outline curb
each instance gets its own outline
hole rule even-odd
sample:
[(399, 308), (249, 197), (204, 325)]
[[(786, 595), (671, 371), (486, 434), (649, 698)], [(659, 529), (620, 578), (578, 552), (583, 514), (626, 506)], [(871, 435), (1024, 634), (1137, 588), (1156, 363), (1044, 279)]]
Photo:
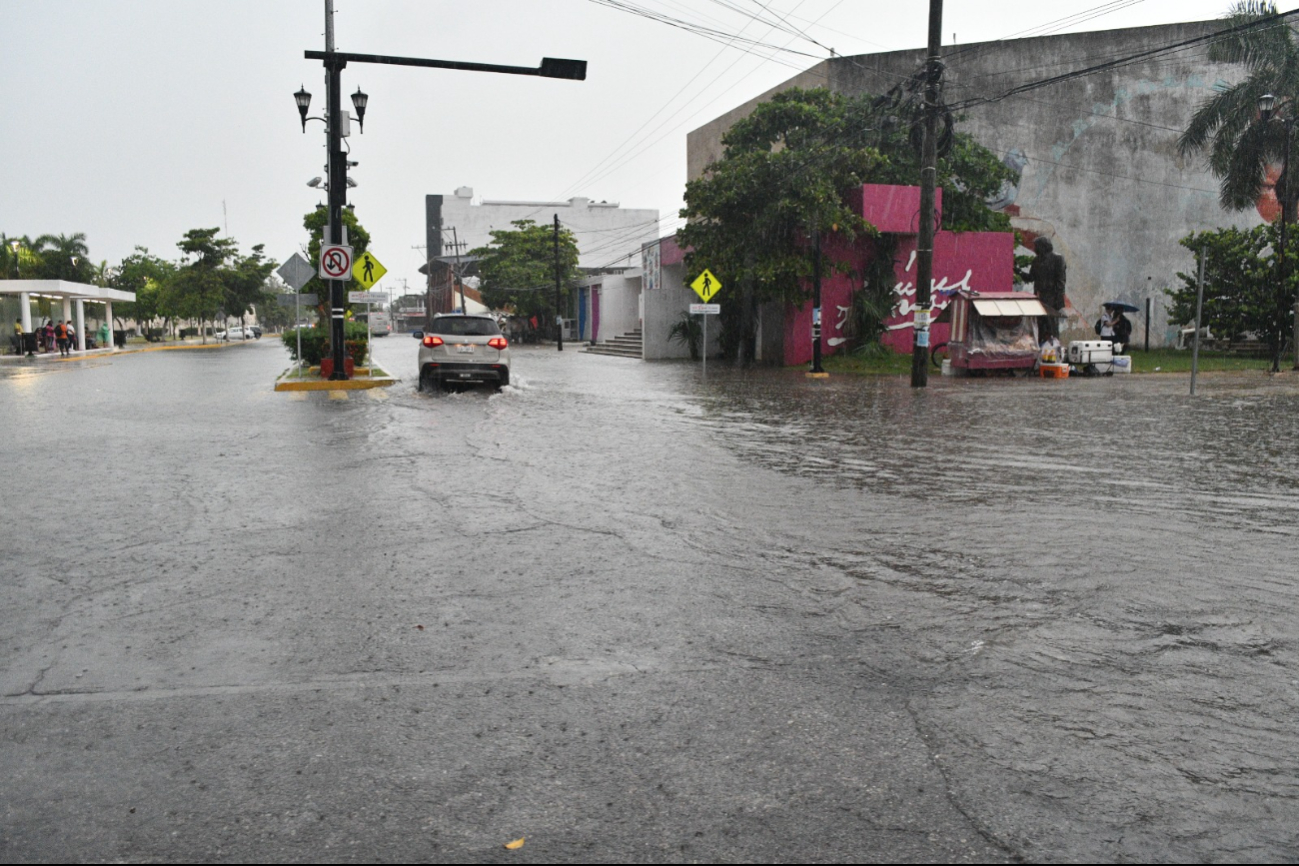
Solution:
[[(345, 380), (305, 379), (286, 381), (282, 378), (290, 372), (288, 370), (277, 379), (274, 388), (276, 392), (288, 391), (331, 391), (366, 390), (375, 388), (390, 387), (396, 384), (398, 378), (387, 376), (368, 376), (369, 368), (360, 368), (352, 379)], [(319, 374), (319, 367), (310, 367), (307, 372)]]

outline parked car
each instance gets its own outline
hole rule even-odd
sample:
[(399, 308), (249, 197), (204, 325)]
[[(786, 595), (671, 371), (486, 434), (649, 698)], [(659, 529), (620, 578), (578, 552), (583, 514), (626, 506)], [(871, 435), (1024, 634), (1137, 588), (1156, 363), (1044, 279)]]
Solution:
[(255, 326), (250, 326), (246, 328), (240, 326), (236, 326), (223, 331), (216, 331), (213, 335), (215, 339), (224, 341), (231, 340), (258, 339), (261, 335), (261, 330)]
[(419, 389), (438, 389), (459, 384), (492, 384), (498, 389), (510, 383), (510, 355), (508, 342), (494, 319), (486, 315), (458, 314), (440, 314), (435, 316), (427, 331), (414, 331), (413, 336), (420, 340), (418, 359)]

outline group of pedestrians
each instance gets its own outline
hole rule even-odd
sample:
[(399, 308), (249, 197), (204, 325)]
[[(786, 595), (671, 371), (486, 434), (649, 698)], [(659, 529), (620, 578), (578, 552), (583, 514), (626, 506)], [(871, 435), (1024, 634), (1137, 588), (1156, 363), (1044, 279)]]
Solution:
[[(56, 322), (47, 318), (44, 324), (37, 326), (35, 330), (37, 349), (41, 353), (57, 351), (63, 356), (70, 356), (72, 346), (76, 338), (76, 331), (71, 322), (62, 320)], [(14, 354), (21, 354), (23, 350), (24, 332), (21, 317), (15, 320), (12, 343)]]

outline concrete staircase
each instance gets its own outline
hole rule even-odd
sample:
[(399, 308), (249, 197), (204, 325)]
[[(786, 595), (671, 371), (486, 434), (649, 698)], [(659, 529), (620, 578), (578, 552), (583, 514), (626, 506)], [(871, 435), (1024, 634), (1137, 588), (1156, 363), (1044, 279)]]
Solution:
[(583, 351), (587, 353), (642, 359), (643, 345), (642, 329), (638, 328), (633, 331), (616, 337), (611, 340), (592, 346), (587, 346)]

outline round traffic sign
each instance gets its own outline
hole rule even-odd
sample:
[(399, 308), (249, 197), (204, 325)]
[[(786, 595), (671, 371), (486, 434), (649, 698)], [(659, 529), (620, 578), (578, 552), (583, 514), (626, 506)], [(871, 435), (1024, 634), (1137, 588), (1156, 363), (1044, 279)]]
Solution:
[(352, 264), (352, 250), (350, 246), (336, 245), (322, 246), (321, 252), (320, 271), (323, 277), (331, 279), (344, 279), (350, 276)]

